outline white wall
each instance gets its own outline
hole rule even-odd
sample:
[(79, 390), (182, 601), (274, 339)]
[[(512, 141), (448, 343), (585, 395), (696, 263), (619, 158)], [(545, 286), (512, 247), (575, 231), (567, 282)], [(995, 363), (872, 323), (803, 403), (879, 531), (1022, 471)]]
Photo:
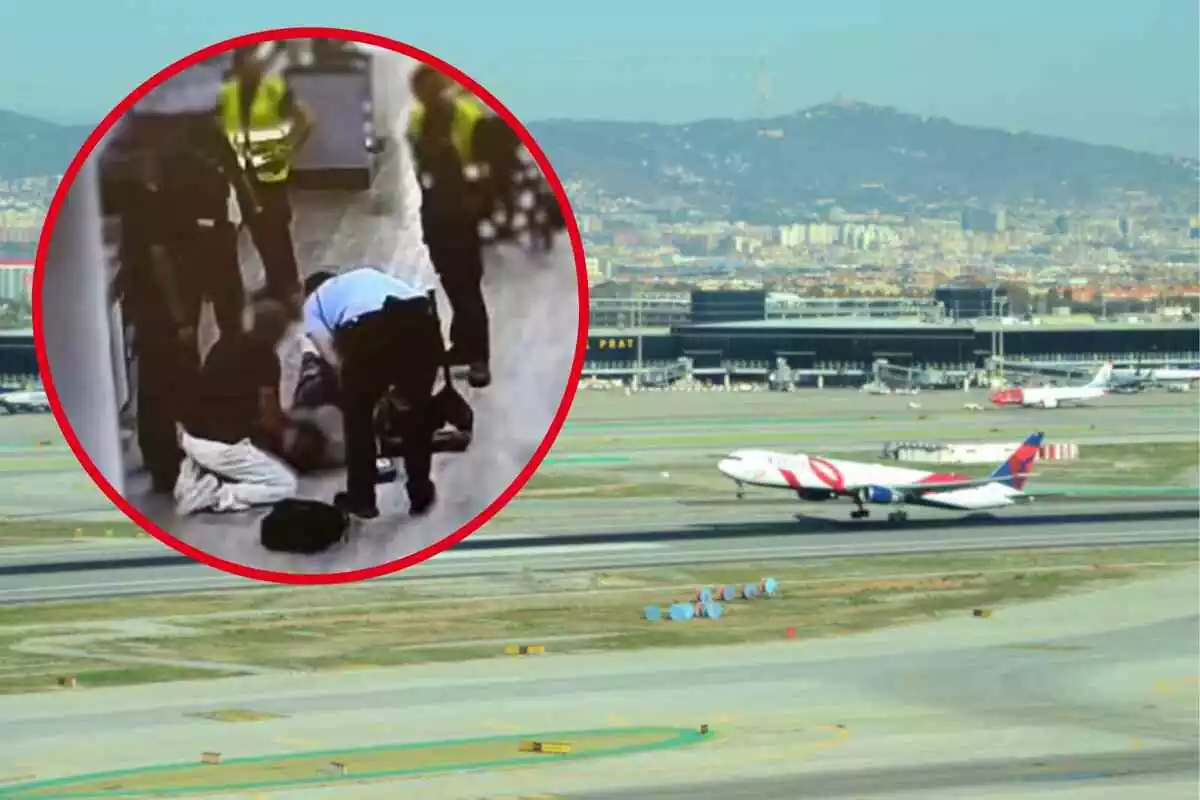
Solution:
[(80, 172), (65, 199), (57, 219), (46, 260), (41, 310), (47, 355), (55, 389), (71, 426), (83, 447), (102, 474), (118, 492), (123, 491), (123, 473), (112, 352), (111, 307), (108, 301), (107, 275), (102, 241), (97, 178), (94, 155)]

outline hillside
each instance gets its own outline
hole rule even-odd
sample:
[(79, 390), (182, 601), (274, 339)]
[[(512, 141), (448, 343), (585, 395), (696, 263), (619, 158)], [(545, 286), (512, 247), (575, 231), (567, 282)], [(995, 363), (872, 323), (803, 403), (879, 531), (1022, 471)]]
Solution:
[(685, 206), (752, 219), (816, 210), (828, 199), (851, 211), (903, 211), (940, 204), (961, 205), (968, 203), (1018, 205), (1033, 199), (1057, 208), (1093, 205), (1111, 189), (1142, 190), (1186, 206), (1195, 204), (1197, 173), (1195, 162), (1027, 133), (1016, 133), (959, 125), (943, 118), (927, 118), (884, 107), (841, 101), (766, 120), (707, 120), (683, 125), (559, 120), (536, 122), (529, 126), (563, 179), (577, 179), (609, 196), (628, 196), (643, 201), (682, 200)]
[(90, 128), (83, 126), (65, 126), (12, 112), (0, 110), (0, 180), (46, 176), (62, 174), (90, 132)]

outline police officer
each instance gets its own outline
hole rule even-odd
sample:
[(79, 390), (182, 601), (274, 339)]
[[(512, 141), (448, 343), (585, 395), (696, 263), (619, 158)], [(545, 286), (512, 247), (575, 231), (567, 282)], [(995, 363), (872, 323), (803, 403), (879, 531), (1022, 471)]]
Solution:
[(218, 103), (221, 122), (255, 187), (260, 210), (247, 218), (253, 240), (262, 260), (266, 276), (266, 294), (288, 305), (294, 312), (298, 312), (301, 299), (299, 272), (290, 227), (293, 214), (288, 194), (293, 155), (305, 142), (311, 132), (313, 115), (306, 105), (297, 100), (283, 76), (267, 73), (264, 65), (251, 47), (234, 51), (231, 74), (220, 88)]
[(120, 224), (119, 256), (121, 271), (117, 287), (125, 316), (133, 328), (136, 377), (138, 443), (155, 491), (172, 491), (183, 455), (177, 443), (176, 425), (188, 418), (188, 403), (198, 367), (199, 351), (196, 330), (204, 297), (213, 302), (216, 319), (223, 336), (241, 333), (244, 295), (237, 253), (237, 230), (231, 219), (231, 198), (236, 191), (240, 207), (254, 209), (257, 203), (226, 137), (212, 119), (220, 73), (207, 83), (203, 68), (195, 68), (161, 86), (126, 117), (120, 134), (106, 152), (107, 182), (113, 187)]
[(422, 186), (422, 224), (431, 259), (452, 306), (451, 341), (451, 362), (468, 366), (468, 382), (478, 389), (491, 383), (489, 317), (482, 291), (483, 263), (479, 227), (480, 194), (468, 176), (468, 167), (473, 172), (480, 167), (473, 155), (473, 142), (477, 126), (485, 114), (480, 102), (465, 94), (450, 95), (447, 79), (432, 68), (422, 65), (415, 70), (411, 82), (416, 102), (408, 130)]
[(433, 407), (433, 385), (445, 354), (443, 341), (430, 294), (373, 267), (360, 267), (337, 275), (320, 271), (304, 281), (303, 329), (324, 359), (337, 374), (343, 419), (348, 488), (334, 497), (334, 505), (363, 519), (379, 516), (375, 494), (377, 445), (374, 411), (386, 392), (403, 401), (406, 411), (400, 422), (410, 515), (419, 516), (427, 512), (435, 500), (435, 487), (430, 476), (436, 419)]

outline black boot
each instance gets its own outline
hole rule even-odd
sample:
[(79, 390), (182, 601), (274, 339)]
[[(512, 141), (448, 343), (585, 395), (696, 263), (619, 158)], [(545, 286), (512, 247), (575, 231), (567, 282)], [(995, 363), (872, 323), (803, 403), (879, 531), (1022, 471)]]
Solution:
[(427, 514), (436, 501), (436, 487), (430, 480), (422, 483), (407, 485), (410, 504), (409, 516), (418, 517)]

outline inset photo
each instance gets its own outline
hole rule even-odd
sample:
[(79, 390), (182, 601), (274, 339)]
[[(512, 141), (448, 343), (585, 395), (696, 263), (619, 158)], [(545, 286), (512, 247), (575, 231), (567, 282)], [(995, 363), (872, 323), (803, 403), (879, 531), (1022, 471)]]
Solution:
[(284, 582), (340, 582), (379, 575), (417, 563), (473, 533), (515, 495), (551, 446), (576, 391), (586, 343), (587, 283), (581, 239), (561, 183), (529, 133), (496, 98), (467, 75), (416, 48), (363, 32), (308, 28), (250, 34), (189, 55), (136, 87), (87, 139), (53, 199), (39, 246), (33, 292), (35, 338), (48, 399), (73, 451), (104, 493), (150, 533), (193, 558), (247, 577)]

